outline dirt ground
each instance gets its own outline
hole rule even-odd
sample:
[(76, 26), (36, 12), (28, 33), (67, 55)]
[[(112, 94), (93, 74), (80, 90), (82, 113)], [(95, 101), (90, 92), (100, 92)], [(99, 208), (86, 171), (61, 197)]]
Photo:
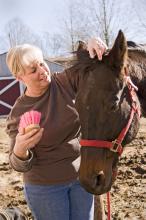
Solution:
[[(141, 118), (141, 127), (136, 139), (127, 146), (120, 160), (118, 175), (117, 179), (112, 188), (111, 193), (111, 204), (112, 220), (146, 220), (146, 157), (146, 119)], [(8, 206), (16, 206), (22, 209), (29, 217), (31, 220), (31, 214), (26, 204), (23, 194), (22, 178), (21, 174), (16, 172), (10, 168), (8, 161), (8, 138), (5, 132), (5, 120), (3, 117), (0, 121), (0, 208), (4, 208)], [(106, 195), (103, 195), (103, 199), (105, 204), (105, 211), (106, 209)]]

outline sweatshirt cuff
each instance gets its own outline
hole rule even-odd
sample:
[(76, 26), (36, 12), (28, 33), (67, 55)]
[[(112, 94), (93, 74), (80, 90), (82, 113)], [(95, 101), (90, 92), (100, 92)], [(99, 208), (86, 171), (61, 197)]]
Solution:
[(10, 155), (10, 164), (14, 170), (15, 170), (19, 172), (26, 172), (30, 170), (32, 166), (32, 163), (33, 155), (32, 151), (29, 150), (29, 158), (27, 160), (23, 160), (18, 157), (12, 152)]

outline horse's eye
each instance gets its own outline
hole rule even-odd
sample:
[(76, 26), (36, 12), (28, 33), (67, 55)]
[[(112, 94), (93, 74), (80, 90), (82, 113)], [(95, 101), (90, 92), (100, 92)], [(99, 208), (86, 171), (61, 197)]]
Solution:
[(116, 96), (112, 97), (112, 98), (110, 102), (108, 110), (109, 108), (109, 112), (114, 112), (118, 110), (119, 104), (119, 100), (117, 96)]
[(110, 112), (114, 112), (118, 110), (118, 104), (117, 103), (113, 103), (115, 104), (111, 105), (109, 110)]

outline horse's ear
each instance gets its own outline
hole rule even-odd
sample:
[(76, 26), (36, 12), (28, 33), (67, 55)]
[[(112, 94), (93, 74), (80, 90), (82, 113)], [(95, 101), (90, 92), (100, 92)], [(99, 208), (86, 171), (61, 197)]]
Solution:
[(120, 70), (125, 67), (127, 58), (127, 43), (124, 35), (122, 31), (120, 30), (113, 46), (109, 54), (109, 62), (110, 66), (115, 69)]
[(81, 41), (78, 41), (77, 44), (77, 52), (84, 50), (87, 50), (87, 46), (85, 42)]
[(82, 60), (82, 61), (86, 59), (87, 58), (89, 58), (89, 53), (88, 52), (86, 43), (82, 41), (78, 41), (78, 44), (76, 52), (78, 60)]

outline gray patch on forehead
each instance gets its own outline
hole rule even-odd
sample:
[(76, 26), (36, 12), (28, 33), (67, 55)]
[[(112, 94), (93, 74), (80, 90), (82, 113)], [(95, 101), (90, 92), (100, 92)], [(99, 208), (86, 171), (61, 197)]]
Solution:
[[(88, 99), (92, 97), (89, 97), (89, 95), (91, 91), (91, 90), (95, 88), (95, 79), (93, 75), (93, 72), (90, 72), (86, 81), (86, 85), (85, 83), (86, 86), (84, 95), (83, 93), (82, 96), (82, 102), (83, 104), (87, 104), (88, 103)], [(88, 107), (89, 109), (89, 106)]]

